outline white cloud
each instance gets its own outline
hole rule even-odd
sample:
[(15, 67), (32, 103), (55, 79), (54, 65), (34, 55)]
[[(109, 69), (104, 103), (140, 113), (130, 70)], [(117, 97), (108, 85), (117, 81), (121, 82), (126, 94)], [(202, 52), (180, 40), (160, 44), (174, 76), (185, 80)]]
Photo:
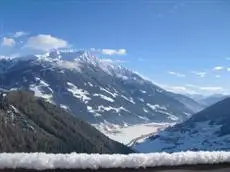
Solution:
[(127, 53), (126, 49), (101, 49), (101, 53), (107, 55), (111, 55), (109, 56), (114, 55), (126, 55)]
[(209, 91), (222, 91), (225, 90), (221, 87), (199, 87), (200, 90)]
[(99, 60), (102, 62), (109, 63), (125, 63), (128, 61), (125, 61), (117, 59), (116, 59), (103, 58)]
[(17, 32), (14, 34), (15, 39), (16, 38), (17, 38), (27, 35), (28, 33), (21, 31)]
[(37, 50), (46, 51), (48, 51), (52, 49), (67, 48), (69, 46), (67, 41), (63, 40), (59, 38), (54, 37), (50, 35), (41, 34), (39, 35), (30, 37), (27, 41), (26, 45), (24, 46), (26, 47)]
[(214, 91), (219, 90), (223, 90), (223, 88), (218, 86), (200, 86), (191, 84), (187, 84), (186, 86), (192, 88), (203, 90)]
[(166, 90), (176, 93), (183, 94), (198, 94), (196, 91), (185, 86), (168, 85), (166, 85), (158, 84), (158, 85)]
[(100, 54), (112, 56), (113, 55), (126, 55), (127, 54), (127, 50), (125, 49), (101, 49), (91, 48), (90, 51), (94, 53), (99, 53)]
[(227, 68), (227, 71), (230, 72), (230, 68)]
[(181, 86), (182, 85), (166, 85), (158, 84), (158, 85), (167, 90), (173, 92), (181, 94), (199, 94), (204, 95), (221, 94), (229, 94), (230, 92), (230, 90), (219, 86), (201, 86), (189, 84)]
[(220, 86), (200, 86), (189, 84), (185, 86), (187, 86), (187, 87), (191, 88), (200, 94), (219, 94), (217, 93), (221, 94), (224, 94), (230, 90), (228, 90)]
[(158, 82), (154, 81), (153, 81), (149, 78), (144, 76), (137, 72), (134, 72), (138, 75), (142, 77), (142, 78), (151, 82), (155, 85), (156, 85), (166, 90), (177, 93), (182, 94), (195, 94), (206, 95), (221, 94), (230, 95), (230, 90), (229, 88), (225, 88), (220, 86), (212, 86), (214, 85), (208, 86), (203, 86), (190, 84), (180, 85), (174, 85), (162, 84)]
[(2, 41), (1, 46), (12, 47), (16, 44), (16, 41), (12, 38), (10, 38), (4, 37)]
[(170, 71), (169, 70), (168, 74), (173, 75), (177, 77), (184, 78), (185, 76), (186, 75), (181, 73)]
[(219, 75), (215, 75), (215, 78), (221, 78), (221, 76)]
[(224, 67), (222, 66), (217, 66), (213, 68), (213, 71), (219, 71), (224, 69)]
[(193, 91), (188, 89), (188, 88), (181, 86), (168, 86), (164, 87), (165, 89), (173, 92), (182, 93), (196, 93), (194, 92)]
[(197, 76), (201, 78), (202, 78), (206, 77), (207, 73), (208, 72), (201, 72), (193, 71), (192, 73)]

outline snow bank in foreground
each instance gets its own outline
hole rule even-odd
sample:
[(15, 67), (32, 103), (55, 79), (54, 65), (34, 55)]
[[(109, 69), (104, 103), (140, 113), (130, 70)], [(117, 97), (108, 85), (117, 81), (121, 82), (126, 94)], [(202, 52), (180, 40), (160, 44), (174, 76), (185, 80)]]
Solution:
[(116, 154), (112, 155), (88, 154), (79, 154), (75, 153), (67, 154), (57, 154), (35, 153), (0, 153), (0, 168), (14, 168), (37, 169), (37, 170), (61, 168), (62, 169), (84, 169), (88, 168), (92, 169), (105, 168), (133, 168), (146, 167), (167, 166), (184, 165), (205, 164), (230, 163), (230, 152), (181, 152), (172, 154), (164, 153), (137, 154), (123, 155)]

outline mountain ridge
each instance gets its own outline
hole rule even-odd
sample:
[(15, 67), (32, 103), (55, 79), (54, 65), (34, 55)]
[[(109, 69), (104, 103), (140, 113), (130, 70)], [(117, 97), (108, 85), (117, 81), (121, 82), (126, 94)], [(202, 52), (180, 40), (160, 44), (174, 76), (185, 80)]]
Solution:
[(35, 92), (35, 96), (42, 97), (48, 101), (64, 108), (72, 114), (80, 114), (80, 118), (94, 124), (97, 123), (110, 123), (116, 125), (131, 125), (139, 123), (156, 122), (169, 122), (182, 121), (186, 119), (195, 112), (187, 107), (177, 98), (168, 94), (168, 92), (130, 70), (108, 60), (104, 58), (99, 58), (85, 51), (76, 52), (68, 51), (53, 51), (42, 55), (36, 55), (18, 58), (0, 60), (0, 65), (2, 66), (0, 87), (7, 90), (22, 89), (27, 89)]
[(199, 112), (186, 121), (176, 125), (172, 127), (170, 127), (156, 135), (146, 140), (145, 143), (134, 146), (137, 150), (147, 152), (157, 152), (159, 151), (174, 152), (192, 150), (198, 151), (203, 150), (207, 151), (211, 151), (230, 150), (229, 142), (230, 138), (230, 111), (229, 107), (230, 103), (230, 98), (225, 98), (225, 99)]

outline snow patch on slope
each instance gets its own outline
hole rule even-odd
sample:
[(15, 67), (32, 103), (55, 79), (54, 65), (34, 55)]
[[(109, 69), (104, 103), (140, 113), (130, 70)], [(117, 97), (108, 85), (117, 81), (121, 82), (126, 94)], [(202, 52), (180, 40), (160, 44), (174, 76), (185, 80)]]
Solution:
[(179, 118), (171, 113), (169, 113), (167, 107), (161, 106), (157, 104), (154, 105), (147, 103), (147, 106), (154, 111), (168, 116), (167, 118), (172, 120), (173, 121), (178, 121), (179, 119)]
[(131, 111), (129, 111), (123, 107), (119, 107), (115, 108), (117, 107), (105, 106), (101, 105), (96, 108), (98, 109), (93, 109), (93, 107), (89, 106), (87, 106), (87, 108), (88, 112), (92, 113), (95, 117), (103, 116), (99, 113), (102, 112), (109, 111), (114, 112), (118, 115), (120, 115), (120, 112), (123, 111), (131, 113), (129, 112)]
[(117, 93), (113, 93), (104, 88), (100, 87), (100, 90), (105, 92), (109, 94), (113, 97), (115, 98), (117, 95)]
[(87, 108), (88, 112), (92, 113), (95, 117), (101, 117), (102, 115), (98, 113), (96, 113), (98, 112), (91, 107), (92, 106), (87, 106)]
[[(44, 98), (45, 100), (51, 103), (53, 103), (53, 94), (52, 96), (53, 91), (49, 86), (49, 84), (37, 77), (35, 77), (35, 79), (38, 83), (39, 81), (39, 84), (31, 84), (29, 89), (34, 92), (35, 96), (38, 97)], [(47, 93), (47, 92), (43, 90), (43, 88), (47, 88), (48, 89), (50, 93)]]
[(121, 96), (122, 98), (129, 102), (133, 104), (135, 104), (135, 103), (132, 97), (128, 98), (126, 96), (122, 95)]
[(87, 96), (89, 95), (88, 91), (78, 88), (77, 86), (69, 82), (67, 82), (67, 85), (71, 88), (66, 89), (74, 95), (74, 97), (75, 97), (79, 99), (85, 103), (88, 103), (89, 100), (91, 100), (91, 98)]
[(117, 108), (109, 106), (108, 107), (104, 106), (100, 105), (102, 106), (98, 106), (98, 111), (102, 112), (107, 111), (116, 111), (114, 112), (118, 113), (122, 111), (131, 112), (123, 107), (119, 107)]
[(64, 109), (65, 110), (69, 110), (69, 107), (67, 105), (61, 104), (60, 103), (60, 107)]
[(100, 94), (93, 94), (93, 96), (101, 97), (101, 98), (110, 102), (114, 102), (114, 99), (111, 98), (107, 96)]
[(163, 110), (167, 110), (167, 108), (159, 105), (158, 104), (154, 105), (147, 103), (147, 106), (153, 110), (154, 110), (154, 111), (158, 109)]

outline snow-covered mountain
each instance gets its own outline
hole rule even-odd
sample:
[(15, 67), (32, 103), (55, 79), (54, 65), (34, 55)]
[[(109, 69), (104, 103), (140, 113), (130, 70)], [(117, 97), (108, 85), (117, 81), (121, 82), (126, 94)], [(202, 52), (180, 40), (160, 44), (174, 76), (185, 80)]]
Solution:
[(96, 57), (89, 52), (85, 51), (71, 51), (54, 51), (41, 55), (34, 55), (12, 59), (10, 58), (0, 58), (0, 88), (9, 90), (20, 89), (26, 89), (34, 91), (36, 96), (43, 97), (48, 101), (61, 107), (80, 118), (94, 124), (110, 124), (123, 126), (141, 123), (154, 122), (179, 122), (184, 120), (202, 108), (198, 104), (192, 105), (193, 109), (189, 104), (184, 102), (184, 99), (192, 100), (184, 96), (183, 100), (153, 84), (151, 81), (145, 79), (136, 73), (121, 66), (108, 59)]
[(162, 131), (158, 134), (151, 137), (147, 139), (143, 143), (134, 145), (136, 150), (143, 152), (157, 152), (161, 151), (172, 152), (192, 150), (207, 150), (211, 151), (218, 150), (230, 150), (230, 144), (229, 146), (230, 138), (230, 98), (227, 98), (217, 103), (194, 115), (186, 121), (182, 123), (166, 129), (165, 131)]

